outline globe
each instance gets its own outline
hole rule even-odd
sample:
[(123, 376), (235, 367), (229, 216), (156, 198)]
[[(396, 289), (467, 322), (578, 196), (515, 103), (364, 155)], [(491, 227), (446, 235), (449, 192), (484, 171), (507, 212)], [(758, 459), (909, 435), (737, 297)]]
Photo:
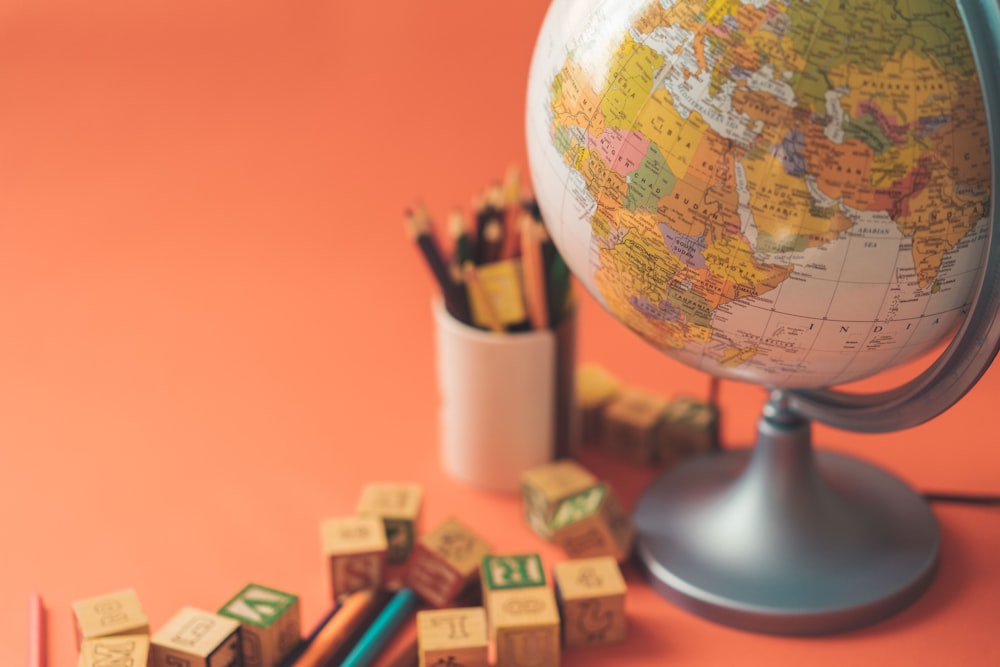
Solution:
[[(990, 364), (997, 349), (998, 278), (992, 200), (998, 171), (989, 147), (996, 125), (998, 7), (995, 2), (824, 0), (554, 0), (541, 27), (529, 72), (526, 117), (528, 159), (536, 198), (550, 234), (575, 276), (604, 308), (658, 351), (715, 376), (760, 384), (771, 390), (753, 450), (685, 464), (651, 485), (637, 504), (638, 552), (657, 590), (684, 607), (720, 622), (766, 632), (809, 634), (837, 631), (883, 618), (913, 601), (931, 581), (938, 556), (937, 526), (926, 504), (898, 479), (857, 459), (811, 450), (809, 419), (864, 432), (894, 430), (931, 418), (960, 398)], [(950, 339), (949, 347), (928, 370), (903, 387), (870, 397), (828, 390), (909, 361)]]

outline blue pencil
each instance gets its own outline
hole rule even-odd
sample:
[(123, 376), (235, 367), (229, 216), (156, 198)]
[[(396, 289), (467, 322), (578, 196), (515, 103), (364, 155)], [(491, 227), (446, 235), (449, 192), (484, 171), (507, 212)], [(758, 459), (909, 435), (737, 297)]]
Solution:
[(397, 592), (354, 647), (341, 664), (341, 667), (367, 667), (391, 638), (394, 633), (416, 606), (417, 598), (412, 589), (404, 587)]

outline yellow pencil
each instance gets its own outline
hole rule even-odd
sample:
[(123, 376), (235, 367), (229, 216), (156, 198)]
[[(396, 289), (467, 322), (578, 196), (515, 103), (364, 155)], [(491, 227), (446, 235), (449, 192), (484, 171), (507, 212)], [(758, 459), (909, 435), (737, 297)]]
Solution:
[(504, 333), (505, 330), (488, 296), (482, 286), (478, 278), (478, 274), (474, 262), (468, 261), (463, 264), (463, 276), (473, 302), (478, 302), (481, 306), (481, 310), (489, 329), (495, 333)]

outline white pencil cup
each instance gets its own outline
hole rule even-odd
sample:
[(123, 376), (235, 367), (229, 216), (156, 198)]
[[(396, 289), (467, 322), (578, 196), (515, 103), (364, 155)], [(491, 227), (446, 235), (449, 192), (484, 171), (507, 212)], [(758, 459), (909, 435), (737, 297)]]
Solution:
[(577, 434), (573, 395), (573, 378), (575, 351), (575, 314), (570, 315), (555, 329), (498, 334), (476, 328), (452, 318), (440, 300), (434, 300), (433, 309), (435, 327), (440, 414), (441, 460), (447, 473), (460, 481), (489, 490), (512, 493), (519, 492), (521, 473), (564, 454)]

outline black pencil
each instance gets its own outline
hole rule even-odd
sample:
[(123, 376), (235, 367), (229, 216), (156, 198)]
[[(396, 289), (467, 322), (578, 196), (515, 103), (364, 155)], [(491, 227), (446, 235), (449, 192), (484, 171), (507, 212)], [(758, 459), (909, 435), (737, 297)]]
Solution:
[(407, 218), (409, 231), (425, 258), (433, 274), (441, 289), (446, 308), (455, 319), (467, 323), (469, 319), (469, 310), (468, 303), (464, 288), (452, 278), (438, 244), (432, 233), (430, 222), (425, 210), (420, 206), (413, 210), (408, 212)]

